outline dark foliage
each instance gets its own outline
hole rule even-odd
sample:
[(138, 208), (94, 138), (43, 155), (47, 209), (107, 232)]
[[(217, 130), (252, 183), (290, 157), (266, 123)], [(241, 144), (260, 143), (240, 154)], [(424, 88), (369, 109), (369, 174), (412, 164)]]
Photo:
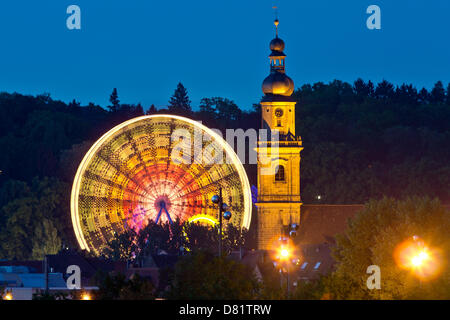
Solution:
[[(363, 203), (372, 198), (380, 198), (384, 195), (397, 198), (416, 195), (438, 197), (444, 204), (450, 201), (450, 87), (438, 82), (430, 91), (407, 84), (396, 87), (386, 81), (376, 84), (358, 79), (353, 85), (336, 80), (328, 84), (319, 82), (312, 85), (305, 85), (295, 91), (294, 97), (298, 102), (296, 110), (297, 133), (303, 137), (302, 163), (301, 168), (302, 198), (305, 203)], [(75, 100), (68, 104), (52, 99), (49, 94), (29, 96), (19, 94), (0, 93), (0, 225), (0, 233), (5, 234), (6, 223), (20, 226), (21, 232), (35, 226), (23, 224), (29, 214), (55, 219), (59, 222), (52, 226), (42, 224), (41, 230), (57, 229), (59, 238), (74, 245), (68, 210), (68, 200), (73, 177), (80, 161), (93, 142), (114, 126), (128, 119), (143, 115), (144, 111), (141, 105), (120, 104), (117, 90), (113, 90), (109, 112), (92, 102), (83, 107)], [(207, 126), (223, 130), (240, 128), (244, 130), (261, 127), (260, 107), (256, 103), (250, 111), (240, 110), (233, 101), (218, 97), (202, 99), (198, 111), (192, 111), (186, 89), (180, 83), (169, 104), (179, 113), (200, 121)], [(48, 177), (57, 186), (59, 198), (49, 198), (45, 195), (39, 195), (39, 187)], [(256, 165), (245, 165), (251, 183), (256, 185)], [(38, 203), (56, 203), (58, 208), (50, 211)], [(152, 106), (146, 113), (169, 112)], [(45, 239), (50, 247), (58, 243), (57, 238)], [(10, 258), (10, 254), (0, 248), (0, 256)], [(25, 244), (29, 254), (33, 251), (33, 243)], [(64, 235), (64, 228), (68, 225), (70, 230)], [(9, 252), (16, 246), (7, 244)], [(37, 247), (34, 252), (38, 255), (42, 248)]]
[(259, 284), (252, 270), (247, 266), (226, 258), (220, 258), (202, 250), (195, 253), (185, 256), (176, 264), (175, 269), (170, 281), (170, 288), (166, 298), (178, 300), (204, 299), (208, 300), (251, 299), (257, 296), (259, 289)]

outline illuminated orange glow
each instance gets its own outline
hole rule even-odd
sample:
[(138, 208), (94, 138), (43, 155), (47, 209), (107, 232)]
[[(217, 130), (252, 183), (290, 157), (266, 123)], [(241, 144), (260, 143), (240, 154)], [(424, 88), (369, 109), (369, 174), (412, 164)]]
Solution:
[(199, 214), (201, 215), (196, 215), (188, 219), (188, 222), (191, 223), (203, 223), (208, 224), (214, 226), (219, 223), (216, 219), (210, 216), (206, 215), (203, 215)]
[(87, 293), (86, 293), (82, 295), (82, 300), (92, 300), (91, 296)]
[(420, 267), (430, 259), (430, 256), (426, 250), (419, 251), (416, 255), (411, 258), (411, 264), (415, 267)]
[(13, 300), (13, 297), (11, 293), (7, 293), (4, 297), (4, 300)]
[(399, 244), (394, 251), (394, 259), (396, 263), (400, 268), (411, 271), (413, 275), (422, 280), (430, 280), (436, 277), (439, 273), (441, 269), (441, 257), (439, 250), (427, 247), (422, 240), (416, 238), (412, 239), (409, 239)]
[(280, 254), (283, 259), (287, 259), (289, 256), (290, 255), (288, 249), (284, 248), (285, 249), (281, 249)]

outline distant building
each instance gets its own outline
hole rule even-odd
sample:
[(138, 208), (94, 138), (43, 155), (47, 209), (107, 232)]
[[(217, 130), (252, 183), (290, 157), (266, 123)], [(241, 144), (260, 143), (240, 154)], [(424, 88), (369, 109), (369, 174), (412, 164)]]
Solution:
[(81, 289), (90, 291), (99, 289), (95, 285), (95, 277), (98, 272), (103, 272), (108, 273), (112, 271), (126, 273), (126, 263), (120, 262), (114, 262), (98, 258), (87, 258), (74, 251), (64, 250), (57, 255), (47, 255), (48, 286), (46, 282), (45, 265), (44, 261), (8, 261), (0, 260), (0, 287), (3, 287), (5, 292), (9, 292), (12, 296), (14, 300), (31, 300), (34, 294), (45, 291), (47, 287), (50, 293), (63, 293), (70, 294), (71, 290), (67, 286), (66, 279), (71, 275), (66, 274), (67, 268), (71, 265), (76, 265), (80, 267), (81, 271)]
[[(23, 262), (21, 266), (19, 263), (9, 263), (5, 261), (0, 261), (0, 286), (3, 287), (5, 292), (9, 292), (12, 296), (14, 300), (30, 300), (33, 298), (33, 294), (38, 293), (46, 289), (46, 275), (43, 273), (36, 273), (37, 269), (29, 266), (28, 262)], [(48, 286), (49, 292), (59, 292), (68, 291), (64, 278), (62, 273), (48, 273)]]

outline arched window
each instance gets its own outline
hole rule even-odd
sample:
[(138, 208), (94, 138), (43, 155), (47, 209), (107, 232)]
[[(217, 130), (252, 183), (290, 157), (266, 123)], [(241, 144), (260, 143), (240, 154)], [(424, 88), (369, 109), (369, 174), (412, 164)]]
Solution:
[(285, 173), (284, 166), (280, 165), (281, 166), (277, 166), (275, 176), (275, 181), (285, 181)]

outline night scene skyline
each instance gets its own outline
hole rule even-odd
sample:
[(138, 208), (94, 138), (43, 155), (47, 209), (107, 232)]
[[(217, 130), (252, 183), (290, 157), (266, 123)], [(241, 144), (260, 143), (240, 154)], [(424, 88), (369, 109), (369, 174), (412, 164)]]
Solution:
[[(303, 316), (308, 308), (314, 317), (343, 308), (345, 318), (354, 311), (349, 302), (329, 304), (323, 300), (364, 300), (364, 311), (384, 313), (386, 305), (374, 304), (381, 300), (450, 300), (450, 58), (449, 26), (450, 0), (357, 0), (165, 1), (19, 0), (0, 3), (0, 153), (0, 305), (11, 307), (16, 316), (23, 309), (10, 300), (93, 300), (71, 309), (86, 315), (84, 308), (101, 300), (147, 300), (130, 308), (112, 304), (133, 316), (138, 308), (171, 318), (224, 318), (229, 315), (258, 319)], [(389, 307), (414, 312), (425, 307), (422, 303), (404, 304), (389, 303)], [(44, 305), (44, 314), (64, 315)]]
[(377, 1), (383, 12), (381, 30), (369, 30), (366, 26), (366, 9), (372, 1), (340, 1), (196, 1), (192, 2), (136, 1), (78, 1), (82, 14), (81, 30), (68, 30), (65, 21), (69, 15), (65, 13), (70, 1), (18, 1), (0, 4), (0, 26), (3, 42), (8, 44), (0, 53), (0, 86), (4, 91), (31, 94), (50, 93), (53, 98), (68, 102), (75, 99), (85, 105), (92, 102), (106, 108), (112, 88), (116, 87), (123, 103), (141, 103), (146, 109), (153, 103), (159, 108), (167, 106), (168, 99), (179, 81), (188, 89), (194, 109), (198, 107), (201, 98), (218, 96), (230, 99), (243, 109), (248, 109), (262, 97), (261, 82), (268, 69), (268, 44), (274, 35), (274, 5), (279, 7), (280, 35), (286, 42), (287, 72), (296, 82), (296, 87), (320, 81), (327, 83), (336, 79), (352, 83), (358, 78), (376, 83), (385, 79), (395, 85), (411, 82), (419, 91), (423, 86), (430, 90), (437, 80), (448, 83), (450, 71), (450, 43), (445, 41), (449, 28), (446, 22), (450, 6), (449, 1), (439, 0), (429, 2), (417, 0)]

